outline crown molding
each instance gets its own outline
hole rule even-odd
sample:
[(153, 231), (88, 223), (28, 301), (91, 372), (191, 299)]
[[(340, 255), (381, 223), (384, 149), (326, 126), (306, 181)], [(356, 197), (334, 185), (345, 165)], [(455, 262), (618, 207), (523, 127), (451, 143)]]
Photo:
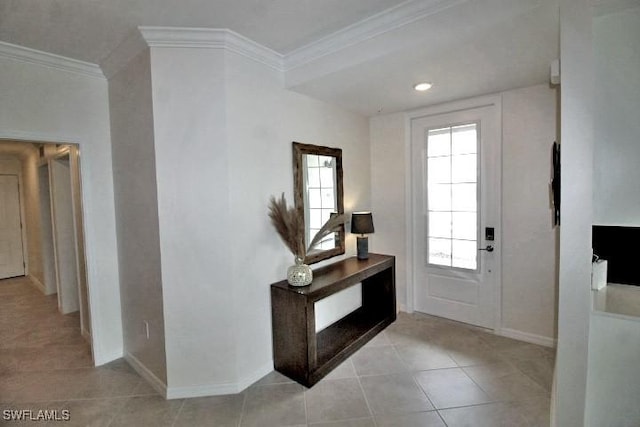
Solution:
[(150, 48), (196, 48), (225, 49), (260, 63), (278, 71), (283, 71), (283, 55), (229, 29), (187, 28), (159, 27), (139, 27), (139, 31)]
[(331, 34), (294, 50), (284, 55), (284, 70), (287, 71), (306, 64), (346, 48), (366, 41), (382, 34), (389, 32), (450, 8), (469, 1), (470, 0), (409, 0), (400, 4), (346, 27)]
[(58, 55), (29, 48), (4, 42), (0, 42), (0, 58), (6, 58), (19, 61), (42, 66), (85, 76), (96, 78), (104, 79), (105, 77), (98, 65), (65, 57)]
[(241, 55), (278, 71), (283, 71), (283, 59), (282, 55), (239, 34), (227, 29), (199, 28), (167, 27), (141, 26), (133, 32), (100, 64), (107, 78), (111, 78), (144, 49), (153, 48), (184, 48), (223, 49)]
[(225, 49), (267, 66), (277, 71), (288, 71), (309, 63), (353, 45), (364, 42), (450, 8), (470, 0), (409, 0), (383, 11), (283, 55), (229, 29), (140, 26), (115, 49), (98, 65), (76, 60), (7, 43), (0, 41), (0, 57), (5, 57), (93, 77), (110, 78), (145, 48), (192, 48)]
[(227, 29), (207, 28), (175, 27), (162, 27), (142, 26), (137, 28), (149, 47), (174, 48), (225, 48), (225, 42)]

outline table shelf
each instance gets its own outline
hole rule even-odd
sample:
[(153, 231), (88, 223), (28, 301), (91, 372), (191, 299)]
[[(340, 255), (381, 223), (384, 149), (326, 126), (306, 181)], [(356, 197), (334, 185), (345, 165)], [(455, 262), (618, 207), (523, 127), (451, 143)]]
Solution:
[[(396, 319), (395, 278), (395, 257), (386, 255), (370, 254), (368, 260), (359, 260), (354, 257), (332, 264), (314, 271), (314, 280), (311, 285), (304, 287), (293, 287), (282, 281), (271, 285), (274, 364), (276, 370), (304, 385), (310, 387), (326, 375)], [(362, 306), (318, 333), (315, 330), (315, 303), (320, 300), (357, 284), (362, 282)]]

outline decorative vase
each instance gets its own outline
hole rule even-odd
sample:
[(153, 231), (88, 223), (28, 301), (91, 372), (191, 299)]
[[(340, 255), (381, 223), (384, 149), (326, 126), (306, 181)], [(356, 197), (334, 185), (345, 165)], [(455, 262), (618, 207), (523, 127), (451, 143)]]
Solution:
[(307, 286), (312, 282), (313, 278), (313, 273), (310, 267), (303, 263), (303, 258), (296, 256), (295, 259), (295, 265), (290, 266), (287, 271), (287, 279), (288, 283), (292, 286)]

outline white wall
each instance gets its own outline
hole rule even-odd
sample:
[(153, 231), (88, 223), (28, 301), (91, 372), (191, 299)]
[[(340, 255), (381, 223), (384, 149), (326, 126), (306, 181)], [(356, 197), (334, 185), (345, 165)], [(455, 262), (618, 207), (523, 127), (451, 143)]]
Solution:
[[(555, 338), (556, 234), (552, 226), (552, 214), (549, 202), (548, 186), (551, 176), (551, 145), (556, 137), (556, 104), (555, 91), (543, 85), (501, 93), (503, 101), (503, 231), (503, 274), (502, 278), (503, 320), (502, 327), (505, 333), (524, 339), (551, 344)], [(405, 119), (403, 113), (373, 117), (370, 121), (372, 160), (372, 187), (373, 211), (379, 225), (371, 239), (372, 250), (397, 255), (397, 277), (398, 301), (401, 306), (406, 306), (407, 287), (410, 282), (410, 274), (406, 270), (407, 251), (406, 244), (406, 196)]]
[(42, 244), (41, 248), (43, 268), (43, 282), (46, 295), (57, 293), (57, 286), (55, 274), (55, 260), (53, 238), (53, 231), (51, 209), (49, 167), (46, 163), (38, 168), (38, 186), (39, 196), (40, 216), (39, 220), (41, 237)]
[(561, 32), (560, 42), (561, 58), (561, 147), (562, 153), (560, 254), (559, 275), (558, 346), (556, 361), (556, 395), (553, 403), (552, 424), (561, 427), (584, 426), (590, 301), (591, 255), (593, 144), (593, 65), (591, 35), (591, 12), (587, 0), (560, 0)]
[[(158, 203), (157, 199), (150, 61), (149, 51), (145, 50), (109, 80), (109, 93), (116, 216), (117, 220), (119, 267), (125, 357), (143, 365), (160, 381), (166, 385), (165, 329), (164, 324), (161, 261), (158, 224)], [(149, 339), (146, 335), (145, 320), (149, 327)]]
[(557, 139), (556, 108), (556, 92), (546, 84), (502, 93), (503, 119), (502, 176), (502, 281), (503, 285), (502, 300), (502, 323), (504, 328), (530, 334), (532, 339), (551, 344), (556, 335), (556, 302), (558, 253), (557, 249), (558, 229), (553, 226), (553, 212), (550, 201), (549, 186), (552, 168), (551, 155), (552, 143)]
[[(640, 123), (637, 118), (640, 104), (640, 8), (636, 7), (595, 17), (593, 23), (594, 72), (597, 83), (595, 87), (593, 200), (594, 224), (632, 226), (640, 226), (640, 169), (637, 164), (640, 157)], [(640, 410), (637, 403), (640, 392), (640, 320), (593, 311), (590, 318), (586, 413), (586, 423), (590, 426), (630, 426), (640, 424)]]
[[(293, 263), (293, 257), (280, 240), (268, 219), (267, 208), (269, 197), (284, 192), (288, 202), (293, 203), (292, 141), (341, 148), (343, 159), (345, 212), (371, 209), (370, 182), (370, 154), (368, 120), (363, 117), (283, 88), (280, 74), (235, 54), (227, 54), (227, 126), (229, 145), (231, 184), (230, 191), (232, 230), (236, 230), (231, 248), (233, 256), (233, 288), (236, 300), (235, 318), (238, 325), (236, 341), (238, 346), (237, 365), (240, 376), (246, 379), (258, 369), (268, 369), (272, 366), (270, 284), (283, 279), (287, 268)], [(344, 299), (316, 308), (327, 311), (320, 314), (321, 318), (330, 317), (334, 309), (341, 305), (357, 304), (357, 295), (343, 295)], [(355, 239), (347, 227), (345, 256), (327, 260), (324, 264), (355, 254)]]
[(48, 163), (50, 168), (54, 239), (58, 284), (58, 310), (63, 314), (68, 314), (79, 310), (79, 300), (75, 234), (74, 229), (73, 206), (71, 186), (71, 167), (68, 154), (63, 157), (52, 160)]
[(640, 359), (640, 319), (634, 319), (602, 313), (594, 313), (591, 317), (589, 336), (589, 363), (588, 388), (586, 416), (588, 426), (596, 427), (601, 426), (633, 426), (640, 425), (640, 406), (638, 406), (638, 396), (640, 396), (640, 370), (638, 366)]
[(594, 143), (594, 224), (640, 226), (640, 171), (638, 160), (640, 156), (640, 69), (640, 6), (596, 17), (593, 24), (593, 45), (595, 61), (595, 78), (598, 83), (595, 88)]
[(179, 48), (151, 48), (151, 57), (156, 169), (165, 324), (169, 395), (173, 397), (215, 393), (215, 386), (235, 383), (237, 375), (235, 365), (236, 349), (234, 335), (242, 325), (235, 321), (236, 303), (233, 298), (235, 288), (241, 279), (231, 275), (231, 247), (236, 244), (237, 232), (230, 226), (229, 195), (229, 160), (225, 125), (224, 50), (215, 49)]
[[(148, 366), (149, 360), (137, 356), (133, 364), (165, 390), (169, 398), (238, 392), (272, 370), (270, 284), (282, 279), (293, 260), (268, 221), (267, 210), (268, 197), (284, 191), (292, 202), (292, 140), (343, 148), (345, 209), (370, 209), (368, 120), (296, 93), (283, 90), (282, 73), (226, 49), (154, 46), (152, 41), (149, 56), (139, 55), (110, 79), (114, 163), (126, 345), (132, 346), (129, 335), (135, 336), (141, 314), (162, 302), (166, 359), (166, 381)], [(130, 229), (144, 217), (135, 204), (144, 208), (151, 221), (142, 227), (141, 244), (146, 247), (159, 244), (159, 255), (152, 251), (149, 260), (139, 260), (127, 242), (141, 230)], [(156, 280), (158, 264), (163, 291), (138, 292), (129, 288), (145, 280)], [(162, 334), (160, 318), (150, 325), (152, 333)], [(355, 253), (353, 237), (347, 237), (347, 254)], [(135, 199), (138, 192), (145, 192), (143, 201)], [(136, 191), (129, 187), (135, 183), (143, 187)], [(158, 212), (157, 225), (153, 223), (154, 212)], [(153, 206), (155, 190), (157, 194), (157, 208)], [(153, 277), (143, 277), (148, 272), (153, 271)]]
[(113, 194), (107, 82), (102, 78), (56, 69), (5, 57), (0, 54), (0, 98), (12, 101), (3, 106), (0, 116), (0, 138), (54, 141), (79, 143), (82, 157), (83, 200), (87, 249), (89, 286), (93, 324), (93, 349), (96, 363), (101, 364), (122, 356), (122, 336)]
[(407, 252), (406, 235), (407, 231), (406, 212), (407, 195), (405, 157), (405, 118), (403, 113), (376, 116), (370, 119), (371, 162), (372, 214), (374, 218), (375, 233), (369, 236), (370, 251), (393, 255), (396, 257), (396, 283), (397, 303), (400, 310), (407, 310), (407, 286), (410, 281), (410, 271), (407, 271), (407, 260), (411, 258), (411, 254)]

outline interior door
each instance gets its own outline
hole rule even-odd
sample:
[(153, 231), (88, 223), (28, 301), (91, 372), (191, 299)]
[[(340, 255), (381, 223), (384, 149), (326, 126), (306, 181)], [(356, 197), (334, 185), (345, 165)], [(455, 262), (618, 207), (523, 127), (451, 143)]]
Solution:
[(20, 203), (18, 179), (18, 175), (0, 175), (0, 279), (25, 275), (25, 270), (24, 261), (20, 211)]
[(413, 229), (414, 308), (418, 311), (487, 328), (495, 328), (499, 316), (500, 256), (500, 176), (501, 172), (499, 106), (492, 104), (453, 112), (444, 112), (416, 118), (411, 121), (411, 134)]

